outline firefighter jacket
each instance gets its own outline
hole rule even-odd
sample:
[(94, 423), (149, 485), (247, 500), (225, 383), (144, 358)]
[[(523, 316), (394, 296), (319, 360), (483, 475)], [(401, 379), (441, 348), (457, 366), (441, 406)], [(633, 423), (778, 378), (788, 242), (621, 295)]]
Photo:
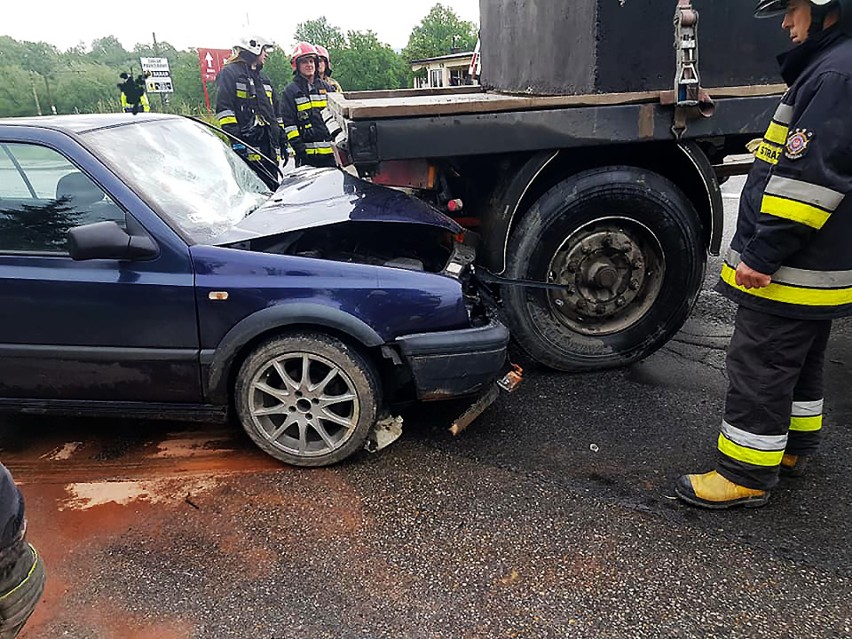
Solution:
[(331, 76), (327, 76), (322, 80), (329, 85), (329, 90), (335, 92), (339, 93), (343, 93), (343, 90), (341, 86), (338, 81)]
[[(253, 69), (246, 61), (238, 58), (225, 64), (216, 79), (217, 87), (216, 113), (219, 125), (222, 129), (261, 151), (265, 155), (274, 161), (280, 159), (280, 149), (284, 147), (284, 133), (278, 114), (277, 96), (268, 77), (258, 68)], [(261, 157), (232, 141), (233, 148), (248, 160), (259, 162)]]
[[(133, 111), (134, 105), (129, 102), (126, 95), (122, 90), (120, 97), (122, 110), (126, 113), (132, 113)], [(150, 105), (147, 94), (143, 93), (141, 96), (137, 112), (150, 112)]]
[[(829, 319), (852, 315), (852, 199), (848, 195), (852, 189), (852, 40), (835, 27), (817, 34), (781, 58), (782, 75), (789, 86), (760, 145), (741, 198), (737, 228), (716, 290), (745, 307), (795, 319)], [(772, 283), (765, 288), (747, 289), (736, 284), (735, 271), (741, 260), (757, 271), (772, 276)]]
[(281, 115), (286, 136), (300, 163), (316, 164), (320, 160), (334, 161), (330, 133), (323, 119), (322, 112), (327, 106), (327, 94), (330, 88), (324, 81), (317, 79), (312, 86), (303, 76), (297, 74), (293, 81), (285, 88), (281, 103)]

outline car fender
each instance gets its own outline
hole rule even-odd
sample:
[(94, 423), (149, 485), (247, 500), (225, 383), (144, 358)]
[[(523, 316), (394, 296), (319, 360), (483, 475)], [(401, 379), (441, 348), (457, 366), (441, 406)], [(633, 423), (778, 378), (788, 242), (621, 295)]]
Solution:
[(327, 328), (347, 335), (368, 347), (382, 346), (385, 342), (371, 327), (361, 320), (341, 310), (320, 304), (300, 302), (273, 306), (258, 311), (243, 319), (228, 331), (215, 349), (202, 350), (200, 357), (203, 381), (205, 385), (205, 398), (214, 403), (225, 403), (228, 399), (230, 372), (241, 350), (258, 336), (289, 326), (302, 325), (310, 325)]

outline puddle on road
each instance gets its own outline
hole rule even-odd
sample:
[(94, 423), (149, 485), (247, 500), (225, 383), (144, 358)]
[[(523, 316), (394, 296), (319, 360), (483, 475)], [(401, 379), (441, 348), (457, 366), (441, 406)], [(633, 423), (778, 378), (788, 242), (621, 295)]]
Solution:
[(65, 486), (68, 497), (59, 504), (58, 510), (88, 510), (95, 507), (113, 503), (122, 506), (138, 501), (154, 504), (173, 504), (190, 499), (194, 495), (215, 489), (220, 484), (217, 477), (194, 477), (183, 480), (177, 479), (165, 479), (145, 481), (117, 481), (72, 483)]

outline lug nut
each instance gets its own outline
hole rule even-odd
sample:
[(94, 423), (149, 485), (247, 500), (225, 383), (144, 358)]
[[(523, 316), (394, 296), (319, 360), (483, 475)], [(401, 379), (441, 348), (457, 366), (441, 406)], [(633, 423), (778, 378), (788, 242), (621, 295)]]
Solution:
[(624, 306), (625, 302), (625, 300), (623, 297), (619, 297), (615, 302), (617, 307), (621, 307)]
[(561, 299), (556, 299), (554, 303), (555, 303), (556, 306), (560, 307), (560, 308), (564, 306), (565, 302)]
[(632, 290), (638, 290), (639, 286), (639, 282), (638, 281), (634, 279), (635, 280), (631, 280), (629, 284), (629, 288)]

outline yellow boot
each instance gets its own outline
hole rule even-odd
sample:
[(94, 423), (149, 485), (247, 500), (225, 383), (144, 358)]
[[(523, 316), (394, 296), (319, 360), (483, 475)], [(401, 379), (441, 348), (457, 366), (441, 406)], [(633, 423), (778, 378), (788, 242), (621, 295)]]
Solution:
[(780, 466), (780, 470), (781, 474), (794, 477), (799, 477), (803, 475), (808, 464), (809, 458), (808, 456), (788, 454), (784, 453)]
[(765, 505), (768, 501), (770, 495), (769, 491), (753, 489), (735, 484), (715, 471), (697, 475), (684, 475), (678, 478), (675, 485), (675, 492), (678, 497), (689, 504), (710, 509), (724, 509), (740, 505), (748, 507), (757, 507)]

